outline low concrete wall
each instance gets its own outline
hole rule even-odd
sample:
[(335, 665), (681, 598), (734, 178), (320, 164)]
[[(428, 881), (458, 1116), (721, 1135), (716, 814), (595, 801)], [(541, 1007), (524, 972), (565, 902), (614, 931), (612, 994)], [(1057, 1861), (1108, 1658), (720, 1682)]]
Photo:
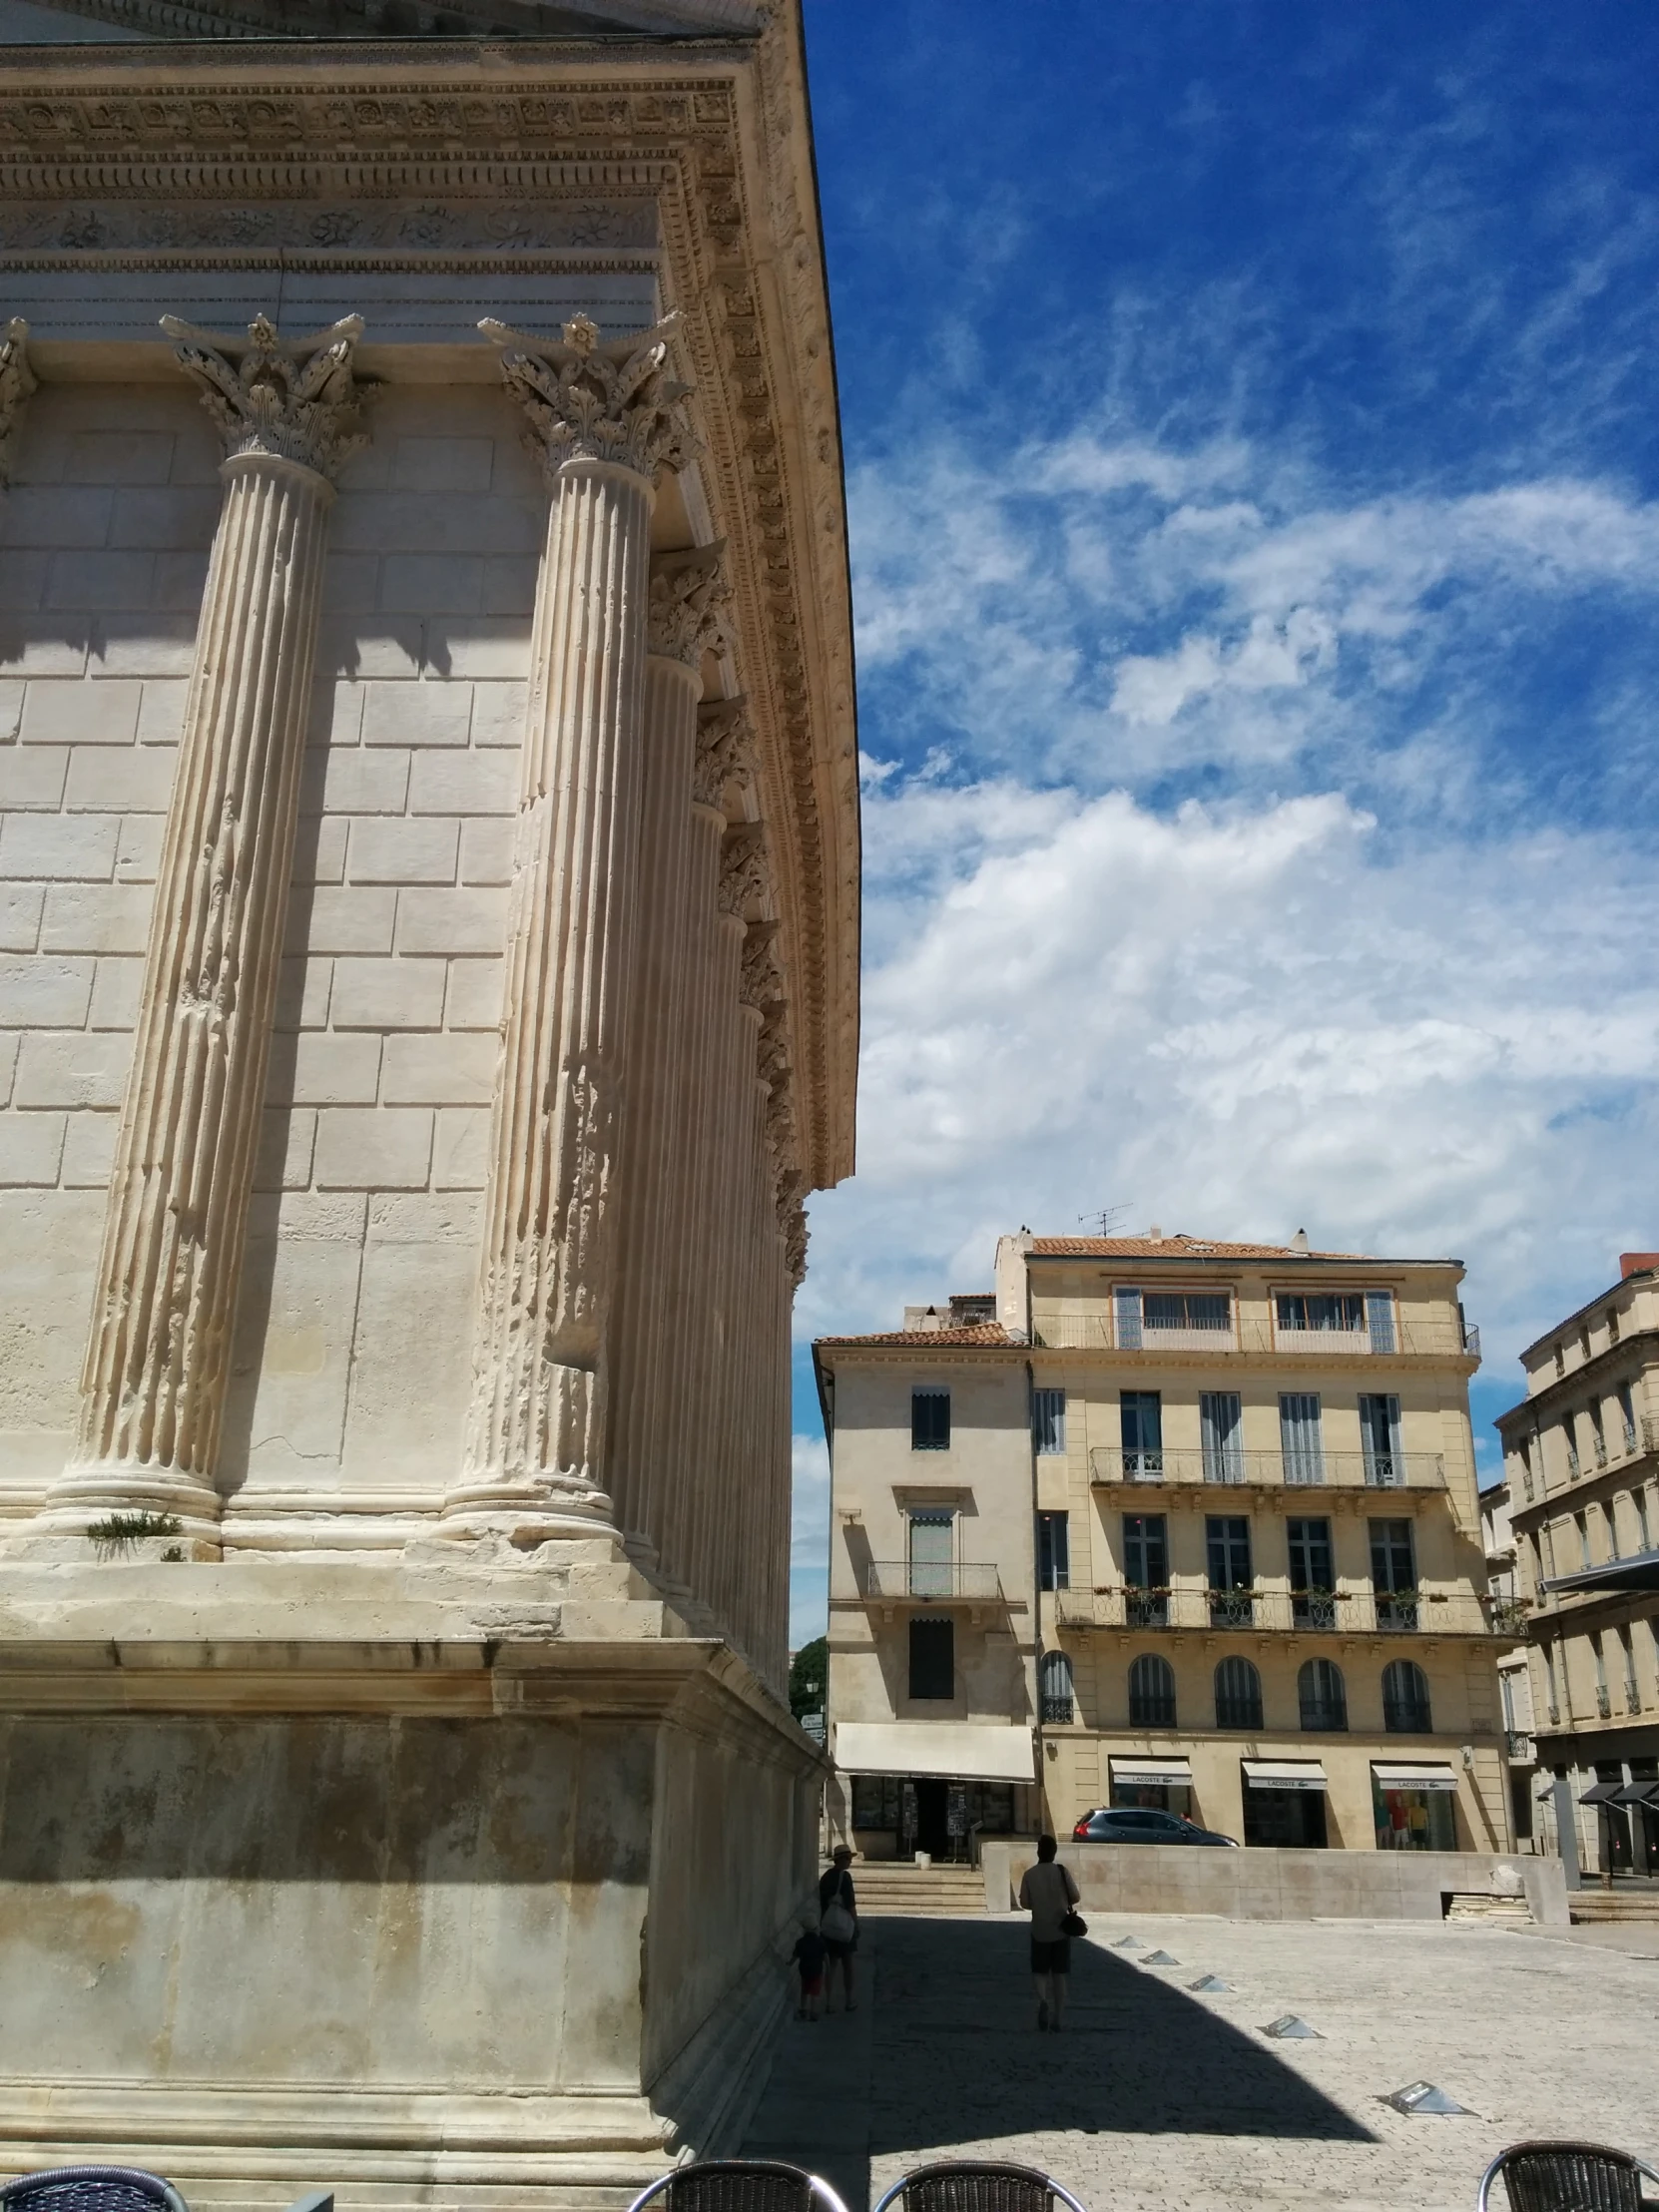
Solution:
[[(1503, 1896), (1524, 1892), (1535, 1923), (1565, 1927), (1570, 1919), (1562, 1870), (1556, 1861), (1467, 1853), (1368, 1852), (1066, 1843), (1058, 1854), (1077, 1879), (1084, 1911), (1195, 1914), (1254, 1920), (1342, 1919), (1439, 1921), (1446, 1893)], [(1030, 1851), (987, 1839), (980, 1848), (987, 1911), (1008, 1911)]]

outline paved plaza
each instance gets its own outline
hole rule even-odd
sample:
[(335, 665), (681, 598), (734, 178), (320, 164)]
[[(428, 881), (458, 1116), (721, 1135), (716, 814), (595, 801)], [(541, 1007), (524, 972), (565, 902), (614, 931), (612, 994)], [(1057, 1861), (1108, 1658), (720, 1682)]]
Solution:
[[(1596, 1932), (1592, 1942), (1558, 1934), (1417, 1924), (1278, 1923), (1092, 1915), (1089, 1940), (1075, 1944), (1067, 2033), (1057, 2038), (1033, 2032), (1023, 1917), (955, 1920), (890, 1919), (864, 1923), (860, 2008), (814, 2025), (791, 2021), (745, 2147), (748, 2154), (790, 2157), (824, 2172), (858, 2212), (912, 2165), (955, 2154), (1014, 2159), (1046, 2167), (1096, 2212), (1220, 2212), (1273, 2205), (1471, 2212), (1480, 2169), (1500, 2146), (1526, 2136), (1564, 2135), (1615, 2142), (1659, 2163), (1659, 1962), (1651, 1930)], [(1424, 2077), (1448, 2089), (1470, 2117), (1404, 2117), (1379, 2100), (1387, 2092)], [(1284, 2013), (1301, 2014), (1323, 2039), (1273, 2042), (1260, 2029)], [(1228, 1993), (1193, 1995), (1187, 1985), (1209, 1972), (1231, 1984)], [(1157, 1968), (1139, 1961), (1161, 1946), (1180, 1963)], [(1111, 1947), (1132, 1934), (1144, 1950)]]

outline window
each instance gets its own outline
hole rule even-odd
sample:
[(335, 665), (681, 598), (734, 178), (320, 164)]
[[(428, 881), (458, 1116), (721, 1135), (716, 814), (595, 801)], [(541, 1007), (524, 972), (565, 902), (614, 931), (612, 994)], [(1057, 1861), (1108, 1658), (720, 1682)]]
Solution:
[(1379, 1629), (1416, 1630), (1417, 1612), (1412, 1526), (1409, 1520), (1372, 1520), (1369, 1525), (1372, 1572)]
[(1553, 1348), (1553, 1360), (1554, 1374), (1558, 1378), (1564, 1375), (1564, 1353), (1561, 1344), (1557, 1343)]
[(1165, 1516), (1161, 1515), (1124, 1515), (1123, 1520), (1124, 1577), (1126, 1585), (1126, 1623), (1130, 1628), (1167, 1626), (1168, 1615), (1168, 1554)]
[(1253, 1623), (1252, 1569), (1249, 1519), (1243, 1516), (1208, 1516), (1206, 1520), (1207, 1564), (1212, 1626), (1249, 1626)]
[(1561, 1425), (1565, 1441), (1567, 1462), (1569, 1477), (1576, 1477), (1580, 1470), (1579, 1449), (1575, 1419), (1572, 1411), (1563, 1414)]
[(1231, 1656), (1221, 1661), (1214, 1672), (1216, 1726), (1220, 1729), (1237, 1729), (1258, 1732), (1263, 1728), (1263, 1710), (1260, 1675), (1252, 1662), (1240, 1656)]
[(1557, 1573), (1556, 1555), (1553, 1537), (1553, 1522), (1547, 1522), (1543, 1528), (1543, 1543), (1549, 1578), (1554, 1579)]
[(1592, 1355), (1590, 1330), (1587, 1323), (1580, 1326), (1579, 1339), (1581, 1361), (1588, 1362)]
[(1033, 1422), (1035, 1449), (1040, 1454), (1063, 1454), (1066, 1449), (1065, 1425), (1066, 1407), (1066, 1392), (1060, 1388), (1039, 1388), (1033, 1393)]
[(1580, 1511), (1574, 1517), (1579, 1543), (1581, 1570), (1587, 1570), (1593, 1565), (1587, 1525), (1587, 1513)]
[(1045, 1724), (1070, 1725), (1074, 1717), (1074, 1686), (1071, 1662), (1067, 1654), (1061, 1651), (1051, 1651), (1043, 1654), (1040, 1664), (1039, 1681), (1042, 1719)]
[(1596, 1701), (1598, 1718), (1609, 1719), (1611, 1710), (1601, 1633), (1592, 1631), (1588, 1639), (1594, 1663)]
[(909, 1624), (909, 1697), (918, 1700), (951, 1700), (954, 1696), (954, 1623), (948, 1615), (923, 1614), (912, 1617)]
[(1633, 1715), (1639, 1713), (1640, 1703), (1631, 1635), (1628, 1627), (1620, 1625), (1615, 1632), (1620, 1642), (1623, 1665), (1623, 1689), (1626, 1712)]
[(1117, 1346), (1123, 1350), (1140, 1350), (1143, 1344), (1142, 1323), (1142, 1294), (1138, 1288), (1117, 1288), (1114, 1294)]
[(1399, 1399), (1392, 1394), (1361, 1394), (1359, 1408), (1365, 1481), (1369, 1486), (1389, 1487), (1403, 1485), (1405, 1470), (1399, 1444)]
[[(1384, 1730), (1391, 1733), (1424, 1734), (1432, 1732), (1428, 1683), (1423, 1670), (1411, 1660), (1395, 1660), (1382, 1671), (1382, 1689)], [(1503, 1685), (1508, 1695), (1507, 1677)]]
[(1161, 1423), (1161, 1394), (1156, 1391), (1124, 1391), (1120, 1395), (1121, 1437), (1126, 1478), (1161, 1477), (1163, 1470)]
[(1359, 1333), (1367, 1329), (1367, 1303), (1364, 1295), (1357, 1293), (1278, 1294), (1276, 1301), (1278, 1327), (1282, 1332)]
[(1320, 1393), (1298, 1392), (1280, 1394), (1281, 1436), (1285, 1479), (1288, 1484), (1319, 1484), (1324, 1478)]
[(1595, 1460), (1598, 1467), (1607, 1465), (1607, 1457), (1600, 1399), (1590, 1400), (1587, 1410), (1591, 1429)]
[(1636, 1517), (1640, 1551), (1644, 1553), (1652, 1549), (1645, 1484), (1632, 1490), (1631, 1497)]
[(1209, 1482), (1238, 1483), (1244, 1480), (1244, 1463), (1242, 1447), (1242, 1407), (1239, 1392), (1209, 1392), (1200, 1394), (1200, 1418), (1204, 1480)]
[(1128, 1678), (1129, 1702), (1129, 1723), (1132, 1728), (1155, 1729), (1173, 1729), (1177, 1726), (1175, 1674), (1169, 1661), (1157, 1653), (1139, 1655), (1130, 1665)]
[(1546, 1677), (1547, 1703), (1546, 1707), (1548, 1724), (1553, 1727), (1559, 1724), (1560, 1710), (1557, 1689), (1557, 1681), (1553, 1645), (1546, 1643), (1541, 1648)]
[(953, 1594), (954, 1542), (954, 1511), (946, 1508), (911, 1511), (908, 1517), (908, 1594), (918, 1597), (947, 1597)]
[(1632, 1394), (1628, 1383), (1620, 1383), (1616, 1392), (1621, 1416), (1624, 1449), (1627, 1454), (1634, 1452), (1637, 1444), (1637, 1436)]
[(1225, 1333), (1231, 1330), (1230, 1295), (1225, 1293), (1179, 1292), (1142, 1293), (1142, 1327), (1147, 1331), (1186, 1331)]
[(1366, 1307), (1371, 1350), (1375, 1354), (1392, 1354), (1397, 1350), (1392, 1296), (1387, 1291), (1366, 1293)]
[(1610, 1499), (1604, 1503), (1602, 1510), (1605, 1521), (1609, 1560), (1617, 1560), (1621, 1557), (1616, 1518), (1616, 1500)]
[(1069, 1589), (1069, 1515), (1064, 1512), (1040, 1512), (1037, 1516), (1039, 1586), (1044, 1590), (1053, 1591)]
[(950, 1398), (948, 1389), (932, 1386), (913, 1388), (911, 1394), (912, 1450), (948, 1450), (950, 1442)]
[(1330, 1521), (1324, 1518), (1293, 1518), (1287, 1521), (1288, 1552), (1294, 1626), (1330, 1629), (1336, 1626), (1335, 1583)]
[(1521, 1471), (1521, 1489), (1525, 1501), (1530, 1502), (1533, 1496), (1533, 1482), (1530, 1440), (1523, 1436), (1518, 1439), (1517, 1446)]
[(1298, 1673), (1300, 1725), (1304, 1731), (1342, 1732), (1348, 1728), (1346, 1688), (1340, 1667), (1332, 1660), (1320, 1658), (1306, 1661)]

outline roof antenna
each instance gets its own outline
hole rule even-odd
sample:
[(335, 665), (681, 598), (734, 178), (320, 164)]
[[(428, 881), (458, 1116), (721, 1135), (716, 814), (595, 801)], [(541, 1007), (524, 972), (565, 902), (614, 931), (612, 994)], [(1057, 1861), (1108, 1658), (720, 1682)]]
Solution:
[(1130, 1203), (1108, 1205), (1103, 1209), (1077, 1216), (1080, 1225), (1093, 1223), (1098, 1225), (1094, 1233), (1103, 1239), (1110, 1236), (1130, 1209)]

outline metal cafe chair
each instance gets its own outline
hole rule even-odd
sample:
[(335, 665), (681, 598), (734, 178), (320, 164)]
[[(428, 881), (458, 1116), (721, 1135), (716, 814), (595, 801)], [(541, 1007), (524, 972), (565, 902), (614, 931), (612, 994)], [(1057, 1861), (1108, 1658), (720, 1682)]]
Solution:
[(99, 2166), (78, 2166), (47, 2170), (19, 2176), (0, 2186), (0, 2212), (189, 2212), (183, 2196), (165, 2180), (144, 2170)]
[(1659, 2186), (1659, 2171), (1618, 2149), (1572, 2141), (1524, 2141), (1507, 2147), (1489, 2164), (1479, 2183), (1476, 2212), (1488, 2212), (1488, 2200), (1495, 2178), (1502, 2176), (1511, 2212), (1654, 2212), (1654, 2199), (1643, 2197), (1643, 2177)]
[(662, 2176), (637, 2197), (629, 2212), (642, 2212), (642, 2208), (660, 2199), (663, 2212), (847, 2212), (843, 2203), (825, 2180), (803, 2169), (781, 2162), (729, 2159), (690, 2162)]
[(1037, 2169), (1011, 2164), (947, 2161), (923, 2167), (899, 2180), (879, 2201), (874, 2212), (1085, 2212), (1085, 2208), (1059, 2182)]

